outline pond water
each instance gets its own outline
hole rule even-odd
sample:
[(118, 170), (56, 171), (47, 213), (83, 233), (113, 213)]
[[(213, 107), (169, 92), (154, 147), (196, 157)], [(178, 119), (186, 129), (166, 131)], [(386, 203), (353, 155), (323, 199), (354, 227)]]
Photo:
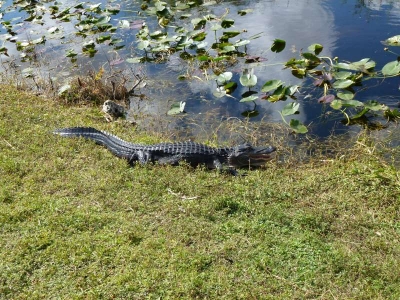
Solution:
[[(280, 112), (290, 100), (272, 103), (263, 99), (262, 87), (268, 80), (280, 80), (289, 85), (298, 85), (302, 87), (295, 96), (300, 104), (299, 113), (291, 117), (299, 120), (306, 125), (311, 133), (323, 138), (334, 132), (347, 132), (350, 127), (343, 124), (343, 114), (331, 113), (326, 106), (317, 102), (324, 90), (314, 86), (310, 79), (300, 79), (293, 76), (290, 70), (284, 68), (284, 63), (293, 57), (298, 58), (301, 51), (306, 51), (311, 44), (319, 43), (324, 47), (320, 56), (338, 58), (342, 61), (358, 61), (364, 58), (375, 60), (377, 71), (389, 62), (397, 59), (397, 55), (384, 50), (385, 46), (380, 42), (400, 33), (400, 3), (396, 1), (373, 0), (369, 1), (346, 0), (269, 0), (249, 1), (222, 1), (209, 5), (196, 6), (181, 13), (192, 14), (188, 19), (175, 19), (164, 28), (159, 28), (156, 17), (147, 15), (140, 10), (141, 2), (100, 2), (101, 7), (120, 9), (119, 13), (111, 16), (109, 21), (115, 28), (111, 38), (121, 40), (110, 46), (109, 42), (93, 44), (97, 52), (93, 58), (83, 55), (83, 44), (105, 33), (97, 33), (84, 37), (76, 35), (76, 15), (72, 16), (70, 22), (61, 22), (59, 13), (64, 9), (77, 3), (70, 1), (60, 4), (47, 1), (29, 6), (24, 2), (11, 1), (1, 2), (1, 18), (3, 26), (0, 32), (3, 43), (8, 55), (1, 54), (3, 73), (12, 74), (16, 69), (39, 73), (45, 78), (48, 73), (61, 87), (75, 74), (84, 74), (89, 70), (98, 71), (102, 65), (110, 72), (123, 72), (128, 85), (133, 85), (134, 73), (145, 77), (146, 87), (135, 92), (144, 94), (145, 98), (132, 97), (130, 116), (147, 115), (158, 116), (160, 121), (167, 121), (169, 130), (185, 128), (187, 136), (197, 136), (200, 126), (203, 131), (209, 126), (215, 128), (221, 122), (234, 118), (246, 122), (283, 122)], [(234, 19), (234, 27), (228, 29), (241, 31), (240, 38), (250, 40), (245, 51), (247, 55), (259, 58), (251, 64), (240, 58), (225, 69), (233, 74), (232, 80), (238, 83), (243, 70), (253, 68), (258, 80), (253, 90), (257, 91), (258, 99), (254, 102), (240, 103), (241, 95), (249, 89), (240, 85), (230, 95), (219, 98), (214, 95), (217, 85), (215, 79), (209, 80), (212, 75), (199, 68), (198, 63), (182, 58), (182, 51), (163, 57), (158, 57), (158, 62), (130, 63), (126, 61), (144, 54), (138, 49), (136, 35), (145, 21), (151, 31), (159, 30), (172, 34), (177, 26), (193, 28), (189, 21), (208, 14)], [(357, 88), (356, 99), (360, 101), (376, 100), (392, 108), (399, 107), (399, 77), (369, 80), (364, 88)], [(21, 61), (21, 53), (32, 56), (29, 51), (17, 50), (15, 40), (27, 43), (36, 42), (33, 60)], [(186, 115), (172, 116), (166, 115), (172, 103), (185, 102)], [(286, 48), (278, 54), (269, 49), (275, 39), (286, 40)], [(214, 36), (210, 33), (203, 41), (210, 47), (213, 43)], [(66, 57), (66, 51), (77, 54), (76, 61), (71, 62), (71, 57)], [(60, 5), (58, 12), (52, 16), (48, 11)], [(246, 15), (239, 16), (237, 12), (252, 8)], [(33, 8), (35, 18), (27, 19), (32, 13)], [(114, 49), (119, 45), (126, 45), (121, 49)], [(178, 76), (184, 76), (187, 80), (179, 80)], [(12, 24), (13, 34), (8, 29)], [(396, 47), (391, 47), (392, 52), (396, 52)], [(89, 13), (82, 9), (82, 15)], [(31, 13), (26, 13), (28, 7)]]

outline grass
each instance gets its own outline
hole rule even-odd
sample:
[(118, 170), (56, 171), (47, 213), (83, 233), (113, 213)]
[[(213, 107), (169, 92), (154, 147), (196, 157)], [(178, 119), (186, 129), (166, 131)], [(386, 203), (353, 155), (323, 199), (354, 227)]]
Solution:
[(106, 123), (96, 107), (80, 106), (64, 106), (53, 101), (34, 97), (2, 85), (0, 108), (0, 299), (38, 299), (49, 298), (72, 299), (191, 299), (400, 299), (400, 173), (376, 153), (358, 144), (341, 159), (286, 166), (275, 162), (260, 170), (250, 171), (246, 177), (233, 177), (216, 172), (186, 167), (150, 166), (129, 168), (126, 163), (95, 144), (79, 139), (64, 139), (50, 134), (53, 128), (80, 125), (93, 126), (116, 134), (125, 139), (146, 142), (161, 141), (161, 134), (148, 136), (123, 123)]

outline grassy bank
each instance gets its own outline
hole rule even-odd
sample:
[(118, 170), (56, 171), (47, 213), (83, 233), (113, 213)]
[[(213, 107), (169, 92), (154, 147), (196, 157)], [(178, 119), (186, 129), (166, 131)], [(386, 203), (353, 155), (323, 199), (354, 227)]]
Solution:
[(247, 177), (233, 177), (215, 172), (181, 166), (177, 167), (153, 166), (129, 168), (125, 162), (112, 156), (107, 150), (84, 140), (59, 138), (50, 133), (53, 128), (80, 125), (92, 126), (112, 132), (127, 140), (147, 142), (159, 141), (159, 137), (147, 137), (132, 130), (130, 126), (119, 123), (107, 124), (96, 107), (69, 107), (21, 93), (3, 85), (0, 100), (0, 295), (2, 299), (97, 299), (192, 298), (205, 299), (298, 299), (309, 298), (332, 299), (399, 299), (400, 292), (400, 173), (369, 152), (360, 150), (354, 159), (330, 161), (326, 163), (287, 167), (272, 162), (264, 169), (249, 172)]

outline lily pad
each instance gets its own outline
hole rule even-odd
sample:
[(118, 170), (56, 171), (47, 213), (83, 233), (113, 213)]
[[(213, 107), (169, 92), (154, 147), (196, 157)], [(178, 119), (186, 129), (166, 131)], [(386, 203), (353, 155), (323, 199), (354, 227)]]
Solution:
[(369, 100), (371, 101), (367, 101), (364, 105), (366, 109), (367, 108), (374, 111), (383, 111), (388, 109), (388, 107), (386, 105), (382, 104), (377, 101), (373, 100)]
[(288, 86), (286, 90), (286, 95), (291, 96), (292, 96), (297, 92), (299, 91), (300, 86), (296, 85), (290, 85), (292, 86)]
[(284, 106), (281, 112), (281, 113), (283, 116), (287, 116), (292, 115), (298, 113), (300, 105), (299, 103), (293, 102), (292, 103), (288, 103), (288, 104)]
[(382, 42), (384, 44), (390, 46), (400, 46), (400, 35), (396, 35), (396, 36), (391, 37)]
[(196, 41), (202, 41), (206, 38), (207, 34), (205, 32), (201, 32), (193, 36), (193, 40)]
[(78, 55), (73, 49), (70, 49), (66, 51), (66, 57), (74, 57)]
[(221, 74), (217, 77), (218, 84), (219, 83), (221, 83), (222, 84), (228, 81), (232, 78), (233, 75), (232, 72), (225, 72)]
[(365, 58), (357, 62), (347, 63), (339, 63), (335, 66), (342, 69), (358, 71), (365, 72), (370, 69), (374, 68), (376, 65), (376, 63), (368, 58)]
[(342, 105), (348, 107), (361, 107), (365, 105), (361, 102), (362, 101), (355, 100), (340, 100), (342, 101)]
[(268, 97), (268, 101), (273, 102), (271, 103), (276, 102), (280, 100), (286, 100), (286, 93), (287, 87), (283, 86), (279, 86), (273, 93), (273, 94)]
[(278, 87), (282, 86), (283, 82), (280, 80), (269, 80), (271, 81), (266, 82), (263, 86), (261, 90), (263, 92), (268, 92), (277, 89)]
[(240, 78), (240, 82), (243, 86), (247, 87), (251, 87), (256, 85), (257, 83), (257, 76), (252, 73), (254, 73), (254, 69), (249, 69), (251, 70), (246, 69), (243, 72), (243, 74)]
[(250, 43), (250, 41), (248, 40), (239, 40), (232, 46), (237, 47), (238, 47), (246, 45)]
[(354, 98), (354, 94), (350, 91), (346, 90), (341, 90), (337, 93), (337, 97), (344, 100), (350, 100)]
[(258, 99), (258, 96), (254, 95), (252, 95), (241, 99), (239, 102), (249, 102), (254, 101)]
[(224, 28), (228, 28), (232, 26), (233, 26), (233, 25), (235, 21), (232, 19), (224, 19), (223, 21), (222, 19), (221, 26)]
[(237, 49), (233, 46), (226, 46), (219, 52), (222, 53), (226, 53), (235, 52), (236, 50)]
[(55, 26), (50, 28), (49, 27), (48, 32), (51, 34), (53, 34), (59, 31), (59, 27)]
[(343, 89), (349, 87), (355, 83), (351, 80), (338, 80), (334, 82), (332, 86), (334, 87), (332, 88), (339, 89)]
[(252, 9), (245, 9), (243, 10), (239, 10), (238, 13), (240, 16), (243, 16), (247, 14), (248, 13), (252, 12), (254, 10)]
[(343, 100), (337, 99), (331, 102), (331, 106), (332, 108), (337, 110), (341, 108), (343, 107), (341, 106), (350, 107), (361, 107), (365, 105), (361, 102), (357, 100)]
[(336, 80), (343, 79), (347, 79), (354, 73), (347, 71), (341, 71), (333, 73), (334, 78), (338, 79)]
[(214, 96), (218, 98), (221, 98), (227, 95), (227, 93), (224, 87), (217, 87), (215, 91), (213, 93)]
[(319, 55), (322, 50), (323, 50), (323, 46), (320, 44), (313, 44), (309, 46), (308, 49), (308, 50), (313, 52), (317, 55)]
[(223, 37), (228, 39), (236, 36), (240, 34), (242, 32), (238, 31), (227, 31), (223, 32)]
[(304, 134), (308, 132), (308, 131), (307, 127), (302, 124), (299, 120), (291, 119), (289, 125), (296, 133), (299, 133)]
[(177, 102), (172, 104), (170, 110), (166, 113), (169, 115), (176, 115), (185, 113), (184, 109), (186, 102), (180, 101), (182, 102)]
[(312, 53), (306, 52), (301, 54), (303, 55), (302, 56), (306, 59), (313, 62), (318, 63), (322, 62), (321, 61), (317, 56)]
[(383, 67), (382, 72), (383, 75), (388, 76), (398, 75), (400, 72), (400, 62), (396, 60), (388, 63)]
[(279, 39), (275, 39), (271, 47), (271, 51), (278, 53), (284, 50), (284, 49), (286, 45), (286, 41), (284, 40)]

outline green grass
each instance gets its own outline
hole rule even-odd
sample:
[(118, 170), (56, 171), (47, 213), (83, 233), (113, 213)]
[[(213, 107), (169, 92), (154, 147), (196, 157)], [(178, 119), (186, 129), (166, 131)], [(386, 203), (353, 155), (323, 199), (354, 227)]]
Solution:
[(125, 139), (152, 142), (162, 140), (160, 135), (147, 136), (122, 123), (106, 123), (96, 107), (72, 107), (24, 94), (3, 85), (0, 102), (0, 298), (5, 299), (38, 299), (49, 298), (72, 299), (190, 299), (400, 299), (400, 173), (375, 155), (358, 148), (351, 158), (289, 167), (273, 162), (263, 169), (248, 172), (247, 177), (233, 177), (216, 172), (186, 167), (150, 166), (129, 168), (125, 161), (116, 158), (103, 148), (82, 139), (64, 139), (51, 134), (51, 129), (69, 126), (86, 125), (109, 131)]

